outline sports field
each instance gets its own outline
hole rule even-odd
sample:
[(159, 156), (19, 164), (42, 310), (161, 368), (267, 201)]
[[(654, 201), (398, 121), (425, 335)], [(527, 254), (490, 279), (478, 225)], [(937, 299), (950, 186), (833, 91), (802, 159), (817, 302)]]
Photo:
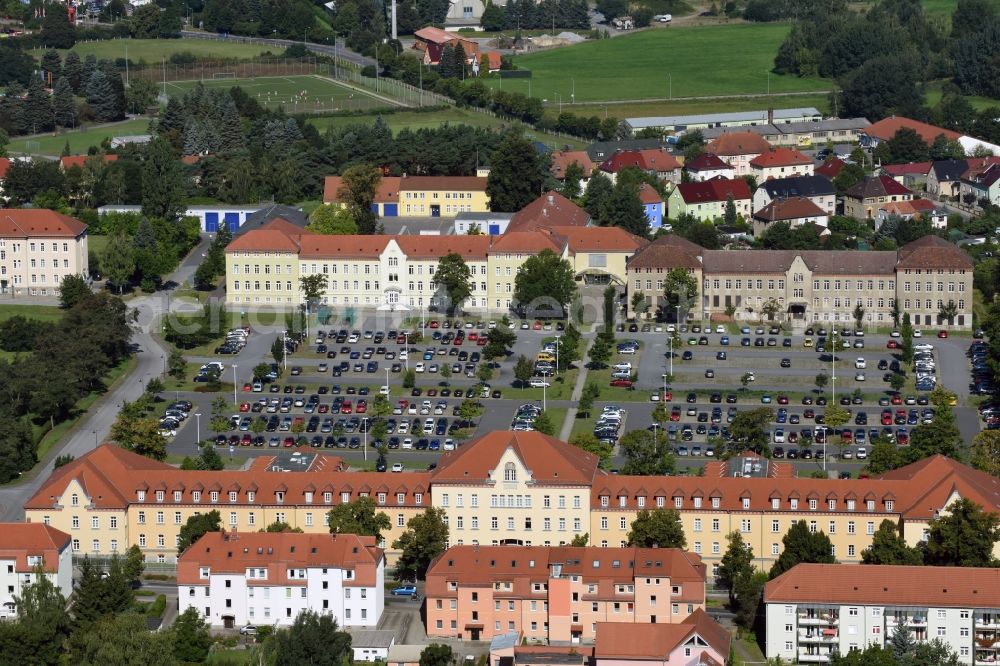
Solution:
[[(387, 107), (387, 103), (373, 96), (341, 84), (331, 79), (313, 75), (234, 78), (224, 73), (200, 81), (206, 88), (229, 88), (238, 86), (261, 104), (269, 108), (281, 106), (288, 112), (345, 111), (368, 110)], [(167, 81), (165, 88), (168, 96), (182, 96), (195, 87), (199, 81)]]
[[(551, 103), (569, 104), (573, 100), (580, 102), (611, 100), (743, 95), (773, 93), (830, 90), (832, 82), (819, 78), (802, 78), (769, 74), (778, 48), (790, 28), (788, 24), (753, 24), (746, 23), (650, 30), (611, 39), (584, 42), (578, 45), (515, 57), (516, 66), (532, 70), (530, 93)], [(503, 90), (529, 93), (529, 79), (503, 79)], [(488, 85), (500, 86), (500, 79), (486, 79)]]
[[(190, 53), (200, 58), (215, 59), (246, 59), (255, 57), (267, 52), (280, 55), (284, 47), (255, 45), (223, 40), (191, 39), (117, 39), (76, 43), (72, 49), (82, 57), (92, 54), (99, 59), (113, 59), (124, 58), (127, 49), (129, 61), (136, 62), (143, 60), (149, 63), (158, 63), (176, 53)], [(40, 58), (44, 51), (36, 48), (35, 55)]]
[(139, 118), (120, 122), (87, 127), (58, 134), (52, 134), (29, 138), (13, 138), (6, 148), (10, 154), (33, 154), (53, 156), (59, 156), (68, 141), (71, 154), (85, 154), (89, 147), (100, 145), (104, 138), (110, 138), (118, 136), (131, 136), (148, 134), (149, 118)]

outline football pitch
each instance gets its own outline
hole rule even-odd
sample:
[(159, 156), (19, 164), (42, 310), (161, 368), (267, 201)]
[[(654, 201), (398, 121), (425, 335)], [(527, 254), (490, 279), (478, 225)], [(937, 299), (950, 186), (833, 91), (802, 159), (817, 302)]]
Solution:
[(267, 108), (283, 107), (288, 113), (303, 112), (374, 109), (388, 106), (385, 101), (361, 91), (343, 85), (329, 78), (311, 75), (276, 76), (241, 78), (216, 73), (213, 77), (200, 80), (165, 82), (166, 94), (170, 96), (182, 96), (201, 83), (207, 88), (220, 88), (227, 89), (238, 86), (248, 95)]

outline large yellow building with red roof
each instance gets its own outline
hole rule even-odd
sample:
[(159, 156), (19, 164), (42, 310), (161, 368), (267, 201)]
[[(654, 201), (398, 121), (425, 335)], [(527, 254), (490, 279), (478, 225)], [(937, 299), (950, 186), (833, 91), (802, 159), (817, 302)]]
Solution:
[(0, 294), (57, 296), (62, 280), (71, 275), (89, 276), (87, 225), (76, 219), (47, 209), (0, 209)]

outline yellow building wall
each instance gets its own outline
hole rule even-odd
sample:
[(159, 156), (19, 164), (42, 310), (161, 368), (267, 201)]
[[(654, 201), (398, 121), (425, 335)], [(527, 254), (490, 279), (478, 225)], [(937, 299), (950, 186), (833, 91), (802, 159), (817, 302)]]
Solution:
[(226, 296), (227, 304), (260, 306), (267, 305), (286, 307), (297, 305), (303, 301), (299, 281), (300, 271), (298, 255), (294, 253), (287, 253), (268, 251), (234, 251), (226, 253)]
[[(589, 269), (602, 271), (611, 275), (622, 284), (626, 284), (627, 278), (627, 273), (626, 266), (627, 258), (633, 255), (634, 251), (628, 252), (577, 252), (572, 258), (575, 273), (579, 274)], [(595, 255), (603, 255), (606, 257), (605, 266), (591, 266), (591, 258)]]
[(439, 206), (439, 216), (446, 217), (452, 217), (461, 212), (490, 212), (489, 199), (485, 191), (404, 190), (399, 192), (399, 215), (406, 217), (432, 217), (432, 206)]

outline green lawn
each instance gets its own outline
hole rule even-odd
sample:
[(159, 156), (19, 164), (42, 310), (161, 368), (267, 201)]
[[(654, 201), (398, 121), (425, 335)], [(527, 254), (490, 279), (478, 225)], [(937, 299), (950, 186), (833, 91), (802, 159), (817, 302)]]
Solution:
[(0, 305), (0, 322), (5, 321), (14, 316), (18, 315), (47, 322), (55, 322), (61, 319), (63, 315), (63, 311), (59, 308), (54, 306), (30, 305), (23, 305), (10, 302), (10, 296), (5, 294), (4, 298), (6, 302)]
[[(590, 41), (574, 46), (516, 57), (515, 65), (532, 70), (532, 79), (503, 79), (503, 89), (527, 94), (530, 80), (531, 94), (554, 103), (560, 98), (569, 105), (574, 88), (577, 101), (705, 96), (766, 93), (774, 57), (789, 28), (788, 24), (762, 24), (735, 24), (651, 30), (608, 40)], [(774, 93), (828, 90), (832, 82), (818, 78), (801, 78), (771, 74), (770, 89)], [(486, 79), (488, 85), (499, 86), (501, 79)]]
[[(1000, 107), (1000, 100), (978, 96), (965, 96), (965, 98), (977, 112), (991, 107)], [(932, 83), (928, 85), (926, 92), (926, 102), (928, 106), (933, 108), (941, 101), (942, 93), (939, 84)]]
[(103, 139), (118, 136), (130, 136), (148, 134), (149, 120), (140, 118), (112, 124), (87, 126), (81, 129), (39, 137), (13, 139), (8, 146), (8, 151), (12, 154), (35, 154), (53, 156), (59, 156), (68, 140), (72, 154), (85, 154), (89, 147), (99, 145)]
[[(328, 128), (338, 128), (359, 124), (370, 124), (380, 115), (394, 132), (403, 129), (417, 130), (424, 128), (436, 128), (448, 124), (461, 124), (492, 129), (498, 129), (518, 123), (470, 110), (451, 107), (432, 111), (407, 111), (383, 114), (348, 115), (342, 116), (312, 118), (307, 121), (322, 132)], [(575, 148), (582, 148), (585, 142), (559, 137), (525, 127), (525, 135), (530, 139), (539, 141), (547, 145), (560, 147), (566, 143)]]
[[(129, 61), (136, 62), (158, 63), (176, 53), (190, 53), (200, 58), (231, 59), (250, 59), (268, 52), (279, 56), (283, 48), (224, 41), (220, 40), (182, 39), (159, 40), (153, 39), (118, 39), (78, 43), (72, 48), (83, 58), (91, 54), (100, 59), (113, 59), (124, 58), (127, 47)], [(44, 51), (38, 48), (34, 53), (40, 58)]]
[[(207, 79), (200, 82), (207, 88), (218, 88), (227, 89), (238, 86), (265, 107), (274, 108), (281, 106), (289, 113), (301, 112), (366, 110), (386, 106), (385, 102), (340, 84), (329, 78), (310, 75), (294, 76), (275, 76), (244, 78)], [(182, 96), (198, 85), (199, 81), (166, 82), (166, 93), (171, 96)]]

